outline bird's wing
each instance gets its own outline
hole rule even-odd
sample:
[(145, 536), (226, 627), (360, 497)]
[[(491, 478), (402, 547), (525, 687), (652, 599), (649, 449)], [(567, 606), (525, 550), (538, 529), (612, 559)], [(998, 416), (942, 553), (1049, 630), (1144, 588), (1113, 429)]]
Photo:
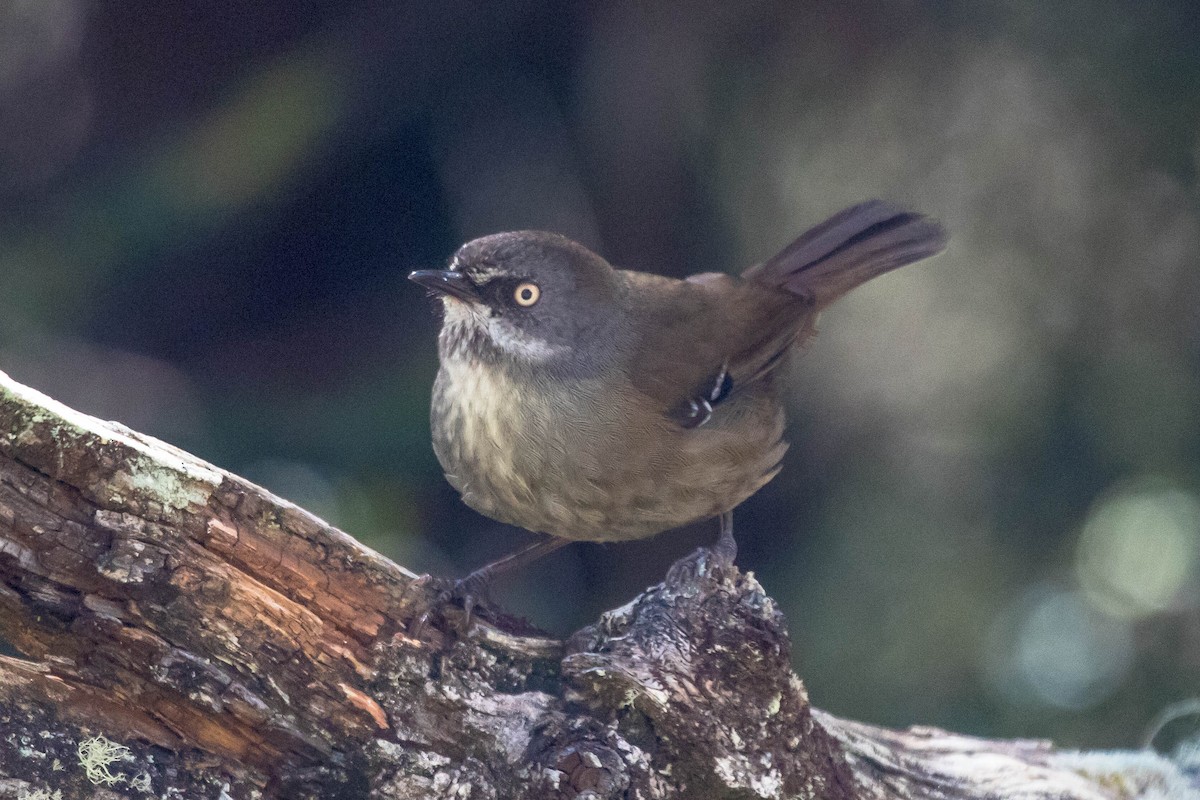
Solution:
[[(638, 273), (625, 273), (635, 308), (643, 318), (637, 330), (642, 331), (630, 370), (636, 388), (662, 405), (666, 413), (688, 427), (703, 424), (712, 412), (712, 406), (770, 375), (792, 344), (813, 334), (818, 311), (866, 280), (940, 252), (947, 243), (945, 230), (934, 220), (876, 200), (845, 209), (803, 234), (769, 261), (746, 270), (740, 279), (712, 272), (679, 281)], [(639, 288), (644, 299), (638, 306)]]
[(628, 370), (635, 388), (653, 401), (662, 413), (685, 427), (696, 427), (706, 422), (715, 407), (767, 377), (781, 362), (785, 354), (805, 329), (809, 315), (804, 300), (725, 275), (709, 273), (681, 281), (638, 274), (632, 281), (635, 296), (640, 292), (643, 302), (636, 301), (639, 334)]

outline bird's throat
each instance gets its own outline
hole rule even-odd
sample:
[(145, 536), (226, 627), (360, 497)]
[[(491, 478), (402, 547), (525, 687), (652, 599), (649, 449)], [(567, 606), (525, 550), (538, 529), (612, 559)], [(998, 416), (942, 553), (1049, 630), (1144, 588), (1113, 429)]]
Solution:
[(453, 358), (500, 366), (508, 365), (540, 365), (570, 356), (569, 348), (547, 342), (503, 317), (494, 314), (485, 308), (478, 308), (454, 299), (447, 299), (443, 324), (439, 340), (439, 353), (443, 361)]

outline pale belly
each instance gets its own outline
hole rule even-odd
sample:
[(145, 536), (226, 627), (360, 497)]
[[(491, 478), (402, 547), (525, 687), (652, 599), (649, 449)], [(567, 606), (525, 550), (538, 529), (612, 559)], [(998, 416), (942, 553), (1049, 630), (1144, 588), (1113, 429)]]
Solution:
[(599, 541), (641, 538), (730, 510), (773, 477), (786, 445), (780, 441), (784, 416), (773, 396), (743, 396), (738, 407), (722, 409), (707, 426), (687, 431), (662, 415), (641, 411), (636, 397), (593, 382), (523, 392), (520, 399), (507, 376), (485, 365), (453, 362), (443, 365), (434, 387), (433, 442), (446, 476), (468, 505), (493, 519), (564, 538)]

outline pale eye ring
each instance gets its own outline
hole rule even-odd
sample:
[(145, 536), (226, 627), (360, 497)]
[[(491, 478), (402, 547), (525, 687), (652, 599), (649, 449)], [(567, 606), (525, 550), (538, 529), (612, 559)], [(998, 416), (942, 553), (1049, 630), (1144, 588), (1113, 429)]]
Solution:
[(525, 281), (517, 285), (513, 293), (514, 300), (519, 306), (526, 307), (530, 307), (534, 305), (539, 301), (541, 292), (539, 287), (534, 283), (529, 281)]

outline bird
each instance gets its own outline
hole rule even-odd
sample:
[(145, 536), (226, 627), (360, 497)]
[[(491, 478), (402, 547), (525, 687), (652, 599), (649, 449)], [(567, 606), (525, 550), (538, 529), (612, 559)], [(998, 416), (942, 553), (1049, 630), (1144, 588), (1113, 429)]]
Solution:
[(779, 473), (787, 448), (780, 376), (788, 353), (812, 339), (820, 312), (854, 288), (875, 277), (942, 252), (949, 236), (936, 220), (876, 199), (843, 209), (798, 237), (774, 256), (736, 275), (707, 271), (681, 279), (616, 268), (598, 254), (562, 235), (532, 230), (498, 233), (469, 241), (456, 251), (445, 269), (414, 270), (408, 277), (440, 299), (443, 311), (438, 341), (439, 368), (433, 385), (430, 418), (434, 450), (447, 479), (468, 506), (493, 519), (543, 535), (527, 547), (481, 567), (453, 585), (461, 598), (482, 591), (498, 573), (521, 566), (574, 541), (615, 542), (641, 539), (700, 520), (719, 519), (719, 536), (711, 551), (718, 562), (732, 567), (737, 551), (731, 512)]

